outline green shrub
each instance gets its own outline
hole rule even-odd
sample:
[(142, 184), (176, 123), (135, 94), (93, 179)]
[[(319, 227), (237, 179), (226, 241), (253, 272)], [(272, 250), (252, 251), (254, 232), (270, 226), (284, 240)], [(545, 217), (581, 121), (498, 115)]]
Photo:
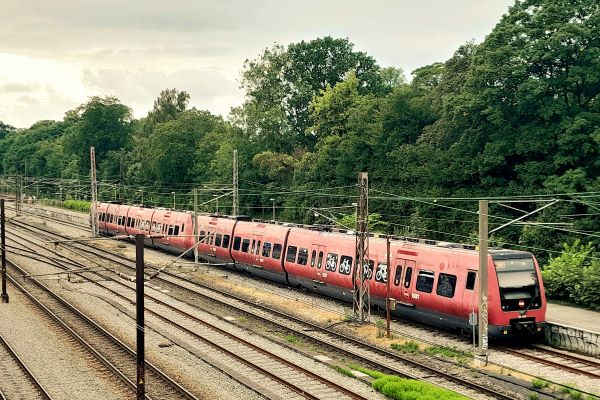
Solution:
[(545, 388), (549, 386), (549, 382), (546, 381), (542, 379), (537, 379), (537, 378), (532, 381), (532, 387), (536, 388), (537, 389), (541, 389)]
[(424, 352), (429, 355), (441, 355), (446, 357), (455, 359), (458, 361), (463, 362), (468, 359), (469, 355), (460, 351), (450, 348), (437, 346), (428, 347)]
[(284, 337), (288, 342), (296, 344), (302, 343), (301, 339), (294, 335), (290, 335), (292, 334), (288, 335), (287, 335)]
[(409, 341), (402, 344), (397, 343), (393, 343), (390, 345), (392, 349), (398, 350), (404, 353), (414, 353), (418, 351), (419, 349), (418, 344), (414, 341)]
[(566, 244), (563, 245), (563, 250), (559, 256), (552, 258), (542, 272), (546, 292), (548, 297), (557, 299), (566, 300), (584, 306), (596, 309), (600, 309), (600, 262), (594, 255), (594, 247), (590, 242), (586, 245), (581, 244), (577, 239), (572, 245)]
[(64, 208), (85, 212), (89, 212), (90, 210), (91, 203), (87, 201), (77, 200), (67, 200), (65, 201), (64, 202)]
[(537, 400), (539, 399), (539, 395), (536, 393), (531, 393), (530, 395), (529, 393), (529, 397), (528, 395), (529, 400)]
[(454, 392), (434, 386), (428, 383), (394, 376), (386, 375), (375, 380), (372, 384), (373, 388), (380, 392), (386, 396), (396, 400), (449, 400), (468, 399), (466, 397)]

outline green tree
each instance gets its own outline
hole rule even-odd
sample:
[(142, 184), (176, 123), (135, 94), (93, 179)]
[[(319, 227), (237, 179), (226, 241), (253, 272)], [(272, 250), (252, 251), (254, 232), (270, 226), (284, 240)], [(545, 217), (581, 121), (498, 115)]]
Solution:
[(66, 120), (70, 119), (76, 121), (67, 131), (64, 144), (67, 152), (76, 156), (78, 160), (78, 173), (87, 174), (90, 168), (90, 147), (94, 145), (97, 163), (101, 163), (108, 152), (112, 150), (117, 150), (125, 146), (130, 140), (132, 113), (130, 108), (124, 105), (115, 97), (109, 96), (105, 97), (92, 97), (87, 103), (83, 104), (65, 117)]

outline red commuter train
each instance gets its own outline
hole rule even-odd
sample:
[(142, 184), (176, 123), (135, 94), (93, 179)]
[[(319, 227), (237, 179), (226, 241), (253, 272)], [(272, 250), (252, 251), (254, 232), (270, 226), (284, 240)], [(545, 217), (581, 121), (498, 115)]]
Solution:
[[(199, 256), (206, 261), (224, 264), (235, 270), (244, 271), (256, 276), (310, 290), (334, 298), (352, 301), (352, 270), (355, 266), (355, 235), (341, 230), (324, 231), (301, 225), (276, 222), (253, 221), (245, 217), (232, 217), (203, 214), (197, 220), (200, 243), (198, 247)], [(472, 311), (478, 312), (477, 294), (478, 252), (472, 246), (410, 238), (395, 238), (391, 240), (391, 267), (388, 275), (386, 238), (372, 237), (369, 243), (369, 264), (364, 268), (370, 284), (371, 303), (385, 308), (387, 277), (391, 277), (391, 297), (397, 300), (394, 314), (443, 328), (470, 332), (468, 317)], [(546, 302), (539, 266), (532, 253), (503, 249), (490, 249), (488, 259), (488, 308), (489, 334), (491, 338), (528, 335), (533, 336), (543, 330), (545, 324)], [(194, 246), (194, 217), (190, 212), (106, 203), (99, 203), (98, 208), (100, 232), (105, 235), (146, 234), (146, 245), (179, 254)]]

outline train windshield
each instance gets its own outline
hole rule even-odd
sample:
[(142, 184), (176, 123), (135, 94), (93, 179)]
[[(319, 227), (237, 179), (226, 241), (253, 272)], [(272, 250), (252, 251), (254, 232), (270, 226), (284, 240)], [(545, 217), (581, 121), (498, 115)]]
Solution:
[(526, 259), (508, 259), (494, 260), (500, 287), (505, 288), (514, 288), (530, 286), (537, 284), (535, 267), (533, 261), (530, 257)]
[(537, 275), (534, 263), (533, 258), (517, 258), (513, 259), (494, 259), (499, 285), (501, 300), (501, 306), (504, 311), (524, 311), (541, 307), (541, 301)]

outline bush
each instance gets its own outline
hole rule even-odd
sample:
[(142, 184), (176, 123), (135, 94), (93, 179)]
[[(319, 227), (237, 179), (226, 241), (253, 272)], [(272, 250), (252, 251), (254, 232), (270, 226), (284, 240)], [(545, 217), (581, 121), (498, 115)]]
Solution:
[(398, 350), (404, 353), (414, 353), (418, 351), (419, 349), (418, 343), (414, 341), (409, 341), (402, 344), (397, 343), (393, 343), (390, 345), (392, 349)]
[(88, 212), (90, 211), (91, 203), (87, 201), (75, 200), (65, 200), (63, 206), (65, 208), (75, 210), (77, 211)]
[(559, 256), (552, 258), (542, 272), (547, 295), (548, 297), (572, 302), (584, 306), (596, 309), (600, 309), (600, 262), (594, 255), (594, 248), (591, 243), (584, 245), (578, 240), (571, 245), (563, 244), (563, 250)]
[(428, 383), (394, 376), (386, 375), (375, 380), (372, 384), (373, 388), (379, 391), (388, 397), (398, 400), (450, 400), (467, 399), (466, 397), (454, 392), (434, 386)]
[(536, 388), (537, 389), (541, 389), (545, 388), (549, 386), (549, 382), (546, 381), (542, 379), (537, 379), (537, 378), (532, 381), (532, 387)]

